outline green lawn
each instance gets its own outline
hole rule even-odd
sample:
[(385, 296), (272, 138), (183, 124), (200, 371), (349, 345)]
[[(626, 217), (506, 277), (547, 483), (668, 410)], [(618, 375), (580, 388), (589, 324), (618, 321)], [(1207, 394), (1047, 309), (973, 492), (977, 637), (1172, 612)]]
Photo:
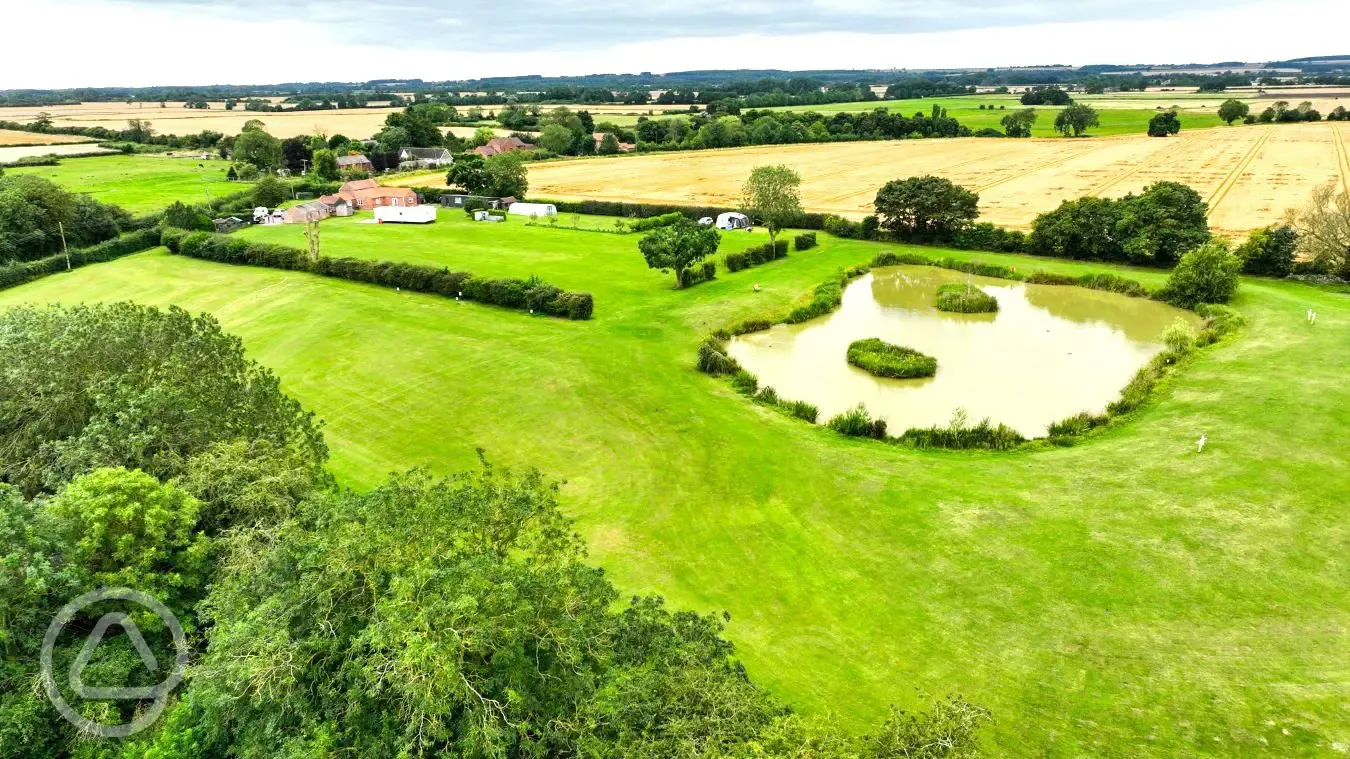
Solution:
[[(930, 114), (934, 104), (947, 109), (949, 115), (973, 130), (988, 128), (1003, 129), (1000, 121), (1010, 111), (1024, 108), (1014, 94), (969, 96), (829, 104), (811, 107), (786, 107), (766, 109), (777, 111), (811, 111), (826, 113), (869, 111), (879, 107), (910, 116), (916, 113)], [(1104, 97), (1082, 96), (1076, 100), (1097, 108), (1101, 125), (1088, 131), (1088, 135), (1146, 134), (1148, 122), (1158, 110), (1106, 107)], [(1166, 109), (1174, 104), (1182, 107), (1181, 118), (1183, 130), (1223, 126), (1214, 109), (1187, 109), (1186, 104), (1188, 96), (1171, 93), (1148, 93), (1168, 96), (1158, 98), (1158, 107)], [(1055, 136), (1054, 119), (1061, 107), (1036, 106), (1039, 117), (1033, 128), (1033, 136), (1043, 137)]]
[[(180, 259), (160, 250), (44, 279), (0, 294), (0, 307), (22, 302), (131, 299), (213, 313), (283, 379), (284, 388), (326, 419), (335, 473), (349, 486), (368, 487), (390, 471), (420, 464), (442, 472), (473, 466), (478, 445), (500, 464), (533, 465), (566, 482), (563, 497), (598, 561), (627, 590), (660, 592), (682, 607), (731, 612), (731, 631), (754, 678), (800, 707), (861, 725), (875, 720), (889, 703), (914, 705), (917, 695), (959, 691), (996, 715), (988, 739), (992, 756), (1339, 756), (1350, 741), (1350, 478), (1350, 384), (1350, 298), (1294, 283), (1249, 280), (1236, 303), (1251, 322), (1240, 336), (1205, 352), (1163, 384), (1155, 400), (1124, 425), (1071, 448), (1000, 454), (917, 452), (845, 438), (756, 406), (692, 368), (694, 348), (710, 327), (777, 311), (843, 265), (869, 261), (882, 246), (821, 237), (821, 247), (680, 292), (641, 262), (634, 237), (509, 224), (474, 224), (445, 213), (432, 228), (324, 222), (323, 253), (437, 263), (486, 275), (539, 275), (561, 286), (595, 293), (595, 320), (570, 322), (306, 275)], [(1108, 267), (955, 251), (1020, 267), (1079, 274)], [(300, 229), (279, 226), (245, 233), (296, 245)], [(764, 239), (759, 233), (727, 237), (731, 249)], [(1310, 305), (1321, 313), (1315, 328), (1303, 320)], [(1201, 432), (1210, 438), (1203, 456), (1193, 451)], [(1155, 286), (1162, 273), (1130, 271)]]
[(246, 185), (226, 181), (229, 161), (170, 157), (159, 155), (113, 155), (63, 160), (57, 165), (8, 169), (8, 173), (37, 175), (53, 181), (71, 190), (85, 193), (102, 202), (118, 205), (130, 212), (139, 214), (159, 210), (176, 200), (199, 203), (238, 191)]

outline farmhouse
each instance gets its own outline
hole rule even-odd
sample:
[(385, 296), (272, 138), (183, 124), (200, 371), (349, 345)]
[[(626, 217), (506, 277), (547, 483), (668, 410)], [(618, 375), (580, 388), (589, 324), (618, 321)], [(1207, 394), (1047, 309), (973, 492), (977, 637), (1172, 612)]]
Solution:
[(525, 142), (516, 137), (512, 136), (504, 138), (494, 138), (486, 144), (475, 149), (474, 152), (485, 157), (518, 150), (534, 150), (537, 146)]
[(337, 157), (337, 163), (339, 171), (355, 171), (374, 172), (374, 164), (364, 155), (349, 155)]
[[(337, 194), (338, 198), (344, 200), (357, 210), (367, 210), (384, 206), (416, 206), (419, 202), (416, 193), (407, 188), (385, 187), (370, 179), (350, 181), (342, 185)], [(322, 201), (334, 196), (326, 196)]]
[(406, 147), (399, 150), (399, 169), (420, 169), (439, 168), (453, 164), (454, 160), (449, 150), (445, 148), (428, 148)]

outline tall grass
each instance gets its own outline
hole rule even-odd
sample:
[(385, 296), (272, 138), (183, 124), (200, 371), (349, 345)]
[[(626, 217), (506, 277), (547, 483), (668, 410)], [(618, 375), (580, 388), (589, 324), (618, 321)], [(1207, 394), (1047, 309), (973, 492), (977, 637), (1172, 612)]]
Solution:
[(939, 286), (937, 293), (937, 309), (941, 311), (970, 314), (975, 313), (993, 313), (998, 311), (998, 304), (997, 299), (972, 285), (957, 283), (950, 283)]
[(911, 348), (890, 344), (875, 337), (852, 342), (847, 351), (847, 362), (876, 376), (899, 379), (930, 377), (936, 373), (937, 365), (936, 359)]

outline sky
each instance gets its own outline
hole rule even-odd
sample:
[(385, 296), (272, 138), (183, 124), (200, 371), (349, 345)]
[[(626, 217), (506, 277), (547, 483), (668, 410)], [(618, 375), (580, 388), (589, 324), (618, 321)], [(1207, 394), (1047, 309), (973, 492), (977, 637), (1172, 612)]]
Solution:
[(750, 68), (808, 69), (925, 68), (1107, 63), (1197, 63), (1350, 54), (1348, 0), (776, 0), (569, 0), (514, 0), (498, 3), (455, 3), (442, 0), (400, 0), (368, 3), (301, 0), (41, 0), (8, 4), (0, 34), (0, 89), (119, 86), (237, 84), (413, 78), (436, 80), (535, 74), (566, 75)]

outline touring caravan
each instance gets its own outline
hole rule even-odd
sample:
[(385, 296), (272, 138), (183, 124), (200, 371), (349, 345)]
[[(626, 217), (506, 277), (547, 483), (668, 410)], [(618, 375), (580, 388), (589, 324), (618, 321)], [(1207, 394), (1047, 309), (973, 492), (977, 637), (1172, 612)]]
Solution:
[(412, 223), (420, 224), (436, 222), (436, 207), (432, 205), (420, 205), (418, 206), (377, 206), (374, 211), (376, 223)]

